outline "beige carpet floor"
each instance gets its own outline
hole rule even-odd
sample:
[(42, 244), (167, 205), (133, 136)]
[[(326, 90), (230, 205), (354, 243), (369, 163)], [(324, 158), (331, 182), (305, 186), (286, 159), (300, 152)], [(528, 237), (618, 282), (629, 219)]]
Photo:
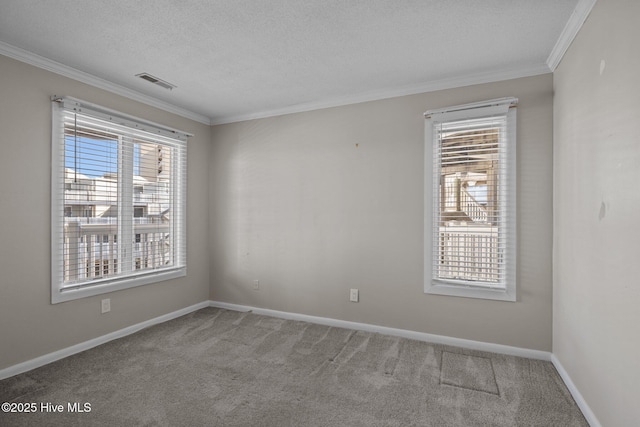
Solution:
[[(206, 308), (20, 375), (0, 381), (0, 401), (38, 405), (35, 413), (0, 413), (0, 426), (368, 426), (584, 426), (588, 425), (552, 364), (548, 362), (469, 350), (401, 338), (214, 308)], [(46, 412), (49, 404), (64, 406), (61, 412)], [(69, 412), (74, 406), (86, 412)]]

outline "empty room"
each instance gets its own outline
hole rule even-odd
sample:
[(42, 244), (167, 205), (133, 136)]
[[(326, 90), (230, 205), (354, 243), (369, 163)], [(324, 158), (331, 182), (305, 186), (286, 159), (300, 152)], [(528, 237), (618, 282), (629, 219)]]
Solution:
[(0, 203), (0, 426), (103, 426), (159, 425), (264, 426), (639, 426), (640, 229), (632, 225), (640, 214), (640, 3), (636, 0), (297, 0), (89, 1), (1, 0), (0, 5)]

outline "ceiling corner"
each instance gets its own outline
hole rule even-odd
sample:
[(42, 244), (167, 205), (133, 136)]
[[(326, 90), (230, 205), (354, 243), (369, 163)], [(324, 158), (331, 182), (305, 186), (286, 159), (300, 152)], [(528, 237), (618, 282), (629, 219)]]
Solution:
[(559, 37), (547, 60), (547, 64), (552, 73), (556, 69), (570, 45), (578, 33), (583, 24), (588, 17), (597, 0), (579, 0), (577, 5)]

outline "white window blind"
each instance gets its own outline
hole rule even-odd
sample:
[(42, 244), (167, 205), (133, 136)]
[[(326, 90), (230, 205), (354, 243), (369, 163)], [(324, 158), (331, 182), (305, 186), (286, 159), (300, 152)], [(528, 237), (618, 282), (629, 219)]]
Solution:
[(515, 300), (516, 176), (515, 114), (517, 99), (507, 98), (427, 112), (426, 180), (425, 213), (425, 290), (430, 293), (507, 300)]
[(186, 275), (186, 146), (187, 134), (71, 98), (53, 97), (52, 173), (52, 303), (59, 302), (178, 277)]

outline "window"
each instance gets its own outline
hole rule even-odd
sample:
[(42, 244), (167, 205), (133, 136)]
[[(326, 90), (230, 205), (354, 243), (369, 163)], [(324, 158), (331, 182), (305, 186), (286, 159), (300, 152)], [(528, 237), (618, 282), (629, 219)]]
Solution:
[(70, 98), (53, 97), (52, 172), (52, 303), (60, 302), (179, 277), (186, 275), (186, 230), (185, 226), (186, 192), (186, 139), (190, 135)]
[(426, 112), (425, 183), (425, 293), (513, 301), (516, 297), (516, 111), (517, 98), (507, 98)]

